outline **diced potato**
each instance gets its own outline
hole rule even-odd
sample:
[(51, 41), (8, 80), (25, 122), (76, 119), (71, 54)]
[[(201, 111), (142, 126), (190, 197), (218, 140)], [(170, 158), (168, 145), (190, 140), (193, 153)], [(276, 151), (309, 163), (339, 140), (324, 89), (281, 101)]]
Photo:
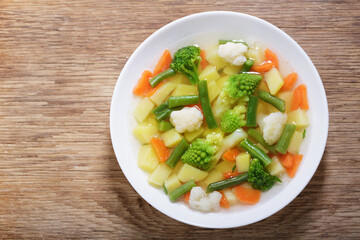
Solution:
[(221, 89), (216, 82), (217, 81), (213, 81), (209, 83), (208, 86), (209, 99), (210, 101), (211, 102), (216, 99), (216, 98), (219, 94), (221, 90)]
[(277, 97), (285, 101), (285, 110), (286, 108), (285, 113), (290, 112), (292, 99), (293, 93), (292, 91), (280, 91), (282, 92), (278, 93)]
[(278, 158), (278, 156), (277, 158), (276, 156), (272, 158), (272, 162), (266, 167), (268, 171), (271, 175), (279, 176), (285, 172), (285, 169), (280, 162)]
[(206, 50), (206, 60), (218, 70), (219, 70), (225, 67), (227, 64), (217, 53), (218, 49), (218, 45), (214, 45)]
[(235, 162), (231, 162), (226, 160), (224, 160), (222, 161), (215, 166), (214, 168), (222, 174), (224, 174), (224, 173), (232, 171), (233, 168), (235, 164)]
[(198, 94), (197, 90), (198, 91), (196, 86), (184, 84), (178, 84), (174, 91), (173, 90), (172, 96), (177, 96), (192, 95), (196, 95)]
[(260, 114), (268, 115), (266, 114), (268, 114), (267, 109), (265, 104), (266, 103), (262, 101), (258, 101), (257, 112), (257, 116)]
[(214, 66), (208, 65), (199, 75), (199, 80), (207, 80), (208, 82), (209, 83), (218, 79), (220, 76)]
[(167, 82), (161, 86), (150, 98), (151, 101), (157, 105), (160, 105), (170, 94), (175, 88), (176, 86), (176, 84), (171, 82)]
[(220, 88), (221, 89), (226, 80), (231, 76), (228, 75), (224, 75), (222, 76), (218, 79), (216, 81), (218, 85)]
[(235, 195), (232, 191), (232, 190), (228, 188), (223, 190), (222, 191), (223, 195), (224, 194), (228, 201), (230, 206), (235, 205), (238, 201)]
[(301, 132), (297, 130), (297, 132), (296, 130), (291, 138), (288, 148), (288, 152), (289, 152), (294, 155), (299, 153), (299, 149), (301, 144), (303, 141), (303, 136), (302, 132)]
[(241, 153), (237, 156), (236, 161), (237, 171), (240, 172), (247, 172), (249, 169), (250, 160), (251, 158), (249, 154), (247, 153)]
[(180, 170), (184, 164), (180, 159), (175, 166), (173, 170), (173, 173), (177, 175), (177, 174)]
[(177, 146), (180, 142), (182, 138), (182, 136), (174, 129), (172, 129), (162, 134), (162, 138), (164, 142), (167, 147), (173, 147)]
[(258, 143), (255, 145), (267, 154), (269, 151), (265, 148), (259, 143)]
[(159, 163), (159, 160), (156, 153), (153, 149), (151, 145), (142, 145), (139, 151), (138, 157), (138, 161), (137, 163), (140, 168), (147, 172), (152, 173), (157, 167)]
[(258, 88), (260, 90), (266, 91), (269, 92), (269, 89), (266, 82), (264, 81), (266, 80), (262, 80), (259, 85)]
[(150, 140), (153, 136), (157, 134), (158, 130), (156, 126), (142, 123), (142, 124), (137, 125), (133, 130), (133, 133), (134, 135), (141, 144), (145, 144), (150, 142)]
[(204, 132), (204, 128), (202, 127), (201, 127), (196, 130), (192, 132), (185, 132), (184, 135), (185, 139), (190, 142), (197, 138), (198, 137)]
[(283, 79), (278, 69), (274, 67), (273, 68), (264, 74), (264, 77), (271, 94), (274, 95), (280, 90), (284, 83)]
[(224, 69), (223, 72), (228, 75), (232, 75), (237, 74), (239, 73), (242, 67), (242, 66), (227, 65)]
[(215, 169), (214, 169), (212, 170), (211, 170), (206, 178), (201, 181), (206, 185), (206, 186), (210, 184), (211, 183), (223, 180), (223, 174)]
[(190, 165), (186, 164), (184, 164), (177, 174), (178, 179), (182, 182), (187, 182), (191, 180), (192, 179), (195, 181), (199, 181), (205, 178), (208, 174), (208, 172), (203, 171), (196, 168)]
[(149, 99), (150, 98), (145, 97), (137, 106), (134, 111), (133, 114), (136, 120), (140, 123), (142, 123), (146, 118), (151, 111), (153, 109), (154, 105)]
[(181, 184), (176, 175), (177, 174), (172, 173), (165, 181), (164, 186), (165, 184), (166, 191), (167, 189), (168, 194), (172, 192), (177, 188), (181, 186)]
[(261, 102), (264, 106), (265, 109), (268, 115), (269, 114), (276, 112), (279, 112), (279, 110), (277, 109), (272, 105), (268, 103), (261, 100), (260, 99), (259, 103)]
[(309, 121), (305, 110), (299, 109), (292, 111), (288, 113), (288, 118), (287, 122), (290, 123), (294, 123), (297, 127), (298, 128), (303, 128), (309, 126)]
[(149, 124), (153, 125), (157, 127), (158, 125), (158, 121), (156, 119), (154, 114), (149, 114), (148, 116), (144, 121), (145, 124)]
[(171, 82), (177, 84), (189, 84), (189, 80), (188, 79), (184, 74), (178, 73), (173, 76), (167, 79), (167, 82)]
[(265, 60), (265, 54), (264, 49), (260, 46), (255, 46), (253, 47), (248, 49), (248, 50), (245, 54), (246, 57), (248, 58), (252, 58), (254, 61), (254, 65), (258, 65), (264, 62)]
[(152, 172), (148, 179), (148, 182), (153, 185), (157, 187), (161, 187), (164, 183), (165, 179), (171, 174), (172, 170), (171, 166), (170, 168), (165, 162), (158, 165), (154, 172)]

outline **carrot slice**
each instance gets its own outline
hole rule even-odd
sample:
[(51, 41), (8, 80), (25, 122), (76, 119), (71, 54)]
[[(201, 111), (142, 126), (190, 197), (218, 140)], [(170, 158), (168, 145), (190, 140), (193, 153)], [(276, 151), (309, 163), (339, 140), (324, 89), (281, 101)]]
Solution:
[(204, 50), (201, 50), (200, 54), (201, 60), (200, 62), (201, 70), (205, 69), (208, 64), (208, 63), (206, 59), (206, 54)]
[(265, 52), (265, 58), (267, 61), (271, 61), (278, 70), (279, 68), (279, 61), (276, 54), (270, 50), (268, 49), (266, 49)]
[(291, 104), (291, 111), (295, 110), (299, 108), (301, 104), (301, 97), (300, 92), (298, 88), (294, 88), (296, 89), (294, 90)]
[(235, 170), (234, 172), (230, 171), (229, 172), (225, 172), (223, 175), (224, 179), (228, 179), (236, 176), (240, 174), (240, 173)]
[(248, 204), (255, 204), (260, 200), (261, 192), (261, 191), (255, 189), (243, 187), (244, 186), (239, 185), (234, 188), (236, 197), (240, 202)]
[(172, 58), (169, 50), (166, 49), (159, 60), (154, 70), (153, 75), (154, 76), (155, 76), (167, 69), (170, 68), (170, 65), (172, 61)]
[(153, 76), (151, 72), (147, 70), (145, 70), (142, 74), (137, 84), (134, 88), (133, 90), (133, 94), (139, 96), (146, 96), (146, 95), (152, 88), (149, 82), (149, 79)]
[(292, 166), (290, 168), (286, 168), (287, 173), (290, 178), (293, 178), (295, 175), (302, 160), (303, 156), (304, 155), (294, 155), (293, 162)]
[(266, 72), (272, 69), (275, 65), (274, 63), (269, 61), (270, 62), (265, 62), (260, 64), (260, 65), (253, 66), (251, 69), (251, 71), (260, 72)]
[(285, 155), (281, 154), (278, 154), (279, 160), (283, 166), (283, 167), (288, 168), (292, 167), (293, 163), (294, 155), (290, 154), (292, 153), (287, 152)]
[(191, 192), (190, 191), (188, 192), (185, 194), (184, 193), (183, 201), (187, 203), (189, 202), (190, 194)]
[(297, 80), (297, 74), (294, 72), (291, 73), (287, 76), (284, 78), (284, 84), (281, 89), (281, 90), (286, 91), (290, 90), (292, 89), (294, 85)]
[(302, 84), (298, 86), (300, 93), (301, 102), (300, 107), (301, 109), (308, 110), (309, 108), (307, 97), (307, 90), (306, 85)]
[(229, 208), (230, 207), (229, 202), (224, 194), (221, 192), (222, 197), (220, 201), (220, 206), (225, 208)]
[(235, 161), (237, 156), (240, 154), (240, 150), (237, 148), (233, 148), (228, 150), (223, 154), (222, 158), (223, 156), (223, 160), (224, 159), (228, 161)]
[(168, 159), (170, 155), (170, 151), (165, 145), (164, 141), (158, 138), (154, 137), (152, 138), (151, 138), (150, 142), (155, 151), (156, 152), (160, 162), (164, 162)]

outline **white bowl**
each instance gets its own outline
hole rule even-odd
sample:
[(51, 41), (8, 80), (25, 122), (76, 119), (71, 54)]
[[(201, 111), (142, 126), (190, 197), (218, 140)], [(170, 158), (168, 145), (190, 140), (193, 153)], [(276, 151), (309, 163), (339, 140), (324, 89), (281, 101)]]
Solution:
[[(263, 20), (249, 15), (233, 12), (214, 11), (195, 14), (179, 19), (161, 28), (144, 41), (131, 56), (122, 70), (115, 87), (112, 99), (110, 117), (110, 126), (112, 143), (119, 164), (125, 176), (136, 191), (150, 204), (155, 208), (173, 219), (195, 226), (213, 228), (227, 228), (243, 226), (262, 220), (277, 212), (288, 204), (303, 190), (314, 174), (320, 162), (325, 148), (328, 131), (328, 109), (325, 91), (318, 73), (315, 67), (305, 52), (291, 37), (275, 26)], [(301, 152), (304, 156), (295, 178), (275, 186), (269, 191), (262, 193), (260, 202), (255, 205), (248, 206), (239, 204), (228, 209), (222, 209), (218, 212), (206, 213), (197, 212), (191, 209), (181, 201), (172, 204), (162, 190), (150, 186), (147, 181), (148, 174), (141, 170), (137, 165), (137, 156), (140, 145), (134, 137), (132, 131), (136, 124), (132, 112), (139, 99), (132, 95), (132, 90), (144, 69), (153, 70), (158, 59), (166, 47), (173, 54), (178, 48), (191, 44), (201, 44), (200, 47), (217, 42), (219, 38), (226, 39), (236, 39), (240, 38), (260, 40), (268, 47), (276, 52), (280, 58), (281, 64), (285, 66), (287, 60), (299, 77), (298, 81), (306, 84), (308, 91), (308, 99), (310, 107), (308, 114), (311, 124), (308, 128), (305, 140), (302, 145)], [(289, 71), (282, 68), (283, 72)]]

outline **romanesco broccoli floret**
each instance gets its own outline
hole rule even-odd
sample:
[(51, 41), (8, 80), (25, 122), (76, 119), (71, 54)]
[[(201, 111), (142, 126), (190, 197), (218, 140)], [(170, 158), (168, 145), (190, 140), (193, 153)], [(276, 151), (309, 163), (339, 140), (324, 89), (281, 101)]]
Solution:
[(230, 133), (241, 127), (245, 126), (246, 122), (245, 119), (246, 107), (242, 104), (239, 105), (234, 107), (234, 109), (226, 111), (222, 116), (220, 125), (222, 130), (227, 133)]
[(229, 78), (224, 84), (222, 91), (224, 91), (224, 94), (231, 98), (239, 99), (240, 98), (253, 94), (262, 79), (262, 76), (260, 75), (251, 74), (247, 73), (241, 73), (243, 74), (238, 74), (230, 76)]
[(201, 60), (200, 53), (200, 48), (195, 46), (188, 46), (180, 49), (174, 54), (174, 58), (171, 64), (171, 68), (177, 72), (179, 72), (185, 75), (189, 80), (192, 84), (196, 84), (199, 80), (198, 75), (198, 71), (197, 71), (199, 64)]
[(182, 161), (192, 166), (202, 170), (207, 171), (211, 169), (212, 167), (213, 161), (213, 157), (216, 151), (216, 146), (213, 145), (204, 139), (198, 139), (194, 140), (191, 144), (189, 148), (184, 154), (182, 157)]
[(266, 191), (273, 187), (276, 181), (277, 182), (281, 182), (281, 180), (277, 177), (269, 174), (258, 159), (254, 158), (250, 163), (248, 174), (248, 181), (252, 186), (254, 188), (262, 191)]
[(223, 141), (224, 136), (223, 132), (219, 131), (217, 132), (213, 132), (206, 135), (206, 142), (207, 142), (212, 145), (217, 146)]

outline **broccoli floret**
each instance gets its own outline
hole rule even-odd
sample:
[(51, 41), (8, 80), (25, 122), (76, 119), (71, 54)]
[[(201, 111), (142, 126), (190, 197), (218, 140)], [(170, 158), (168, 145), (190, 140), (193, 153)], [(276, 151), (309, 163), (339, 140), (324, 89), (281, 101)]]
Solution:
[(245, 119), (246, 107), (242, 104), (235, 107), (231, 110), (226, 111), (222, 116), (220, 125), (222, 130), (227, 133), (230, 133), (241, 127), (245, 126), (246, 122)]
[(248, 174), (248, 182), (251, 183), (252, 187), (259, 190), (264, 191), (266, 191), (270, 189), (275, 183), (276, 182), (281, 182), (281, 181), (278, 177), (270, 175), (262, 165), (260, 161), (256, 158), (254, 158), (250, 163)]
[(260, 75), (251, 74), (247, 73), (241, 73), (243, 74), (238, 74), (230, 76), (228, 80), (224, 83), (223, 90), (225, 94), (231, 98), (239, 99), (240, 98), (253, 94), (262, 79), (262, 76)]
[(195, 46), (188, 46), (180, 49), (174, 54), (174, 58), (171, 64), (171, 68), (177, 72), (184, 73), (182, 74), (186, 75), (189, 80), (192, 84), (196, 84), (199, 81), (197, 69), (201, 60), (200, 53), (200, 48)]
[(182, 161), (199, 169), (206, 171), (210, 170), (213, 164), (213, 157), (216, 151), (216, 146), (213, 145), (204, 139), (196, 139), (196, 140), (192, 142), (188, 150), (186, 151), (182, 157)]

